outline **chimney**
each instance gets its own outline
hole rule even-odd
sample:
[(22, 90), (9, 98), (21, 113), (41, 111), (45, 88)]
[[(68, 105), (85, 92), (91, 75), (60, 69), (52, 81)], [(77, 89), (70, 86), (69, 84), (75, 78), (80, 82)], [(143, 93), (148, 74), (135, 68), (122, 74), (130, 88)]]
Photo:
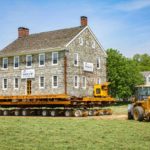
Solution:
[(29, 35), (29, 29), (24, 27), (19, 27), (18, 30), (18, 38), (21, 38)]
[(81, 16), (81, 26), (87, 26), (88, 22), (88, 20), (86, 16)]

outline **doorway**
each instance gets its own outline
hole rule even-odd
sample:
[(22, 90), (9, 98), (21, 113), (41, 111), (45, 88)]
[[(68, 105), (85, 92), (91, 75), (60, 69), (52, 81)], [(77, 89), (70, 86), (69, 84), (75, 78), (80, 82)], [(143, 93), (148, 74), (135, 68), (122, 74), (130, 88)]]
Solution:
[(32, 86), (32, 81), (31, 80), (27, 80), (27, 95), (31, 95), (31, 94), (32, 90), (31, 92)]

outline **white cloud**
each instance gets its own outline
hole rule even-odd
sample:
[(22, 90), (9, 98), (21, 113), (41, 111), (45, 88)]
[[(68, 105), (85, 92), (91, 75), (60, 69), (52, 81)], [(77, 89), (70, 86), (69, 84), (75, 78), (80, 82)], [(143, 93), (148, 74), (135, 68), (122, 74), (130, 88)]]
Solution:
[(121, 3), (116, 5), (115, 8), (116, 8), (123, 11), (131, 11), (138, 10), (148, 7), (150, 7), (150, 0), (133, 0), (124, 2)]

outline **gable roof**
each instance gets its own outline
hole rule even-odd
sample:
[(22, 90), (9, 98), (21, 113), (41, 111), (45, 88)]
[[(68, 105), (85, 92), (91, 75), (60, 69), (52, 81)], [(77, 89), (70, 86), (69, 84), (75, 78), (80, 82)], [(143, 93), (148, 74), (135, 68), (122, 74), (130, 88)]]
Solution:
[(144, 77), (148, 77), (150, 75), (150, 71), (143, 71), (145, 72), (141, 72)]
[(30, 35), (25, 37), (19, 38), (14, 41), (6, 47), (0, 51), (0, 55), (4, 55), (3, 56), (12, 54), (14, 55), (22, 52), (29, 52), (31, 53), (35, 51), (35, 50), (51, 48), (61, 48), (65, 47), (66, 44), (73, 39), (76, 35), (82, 31), (85, 27), (80, 26), (78, 27), (69, 28), (58, 30), (53, 31), (38, 33), (34, 34), (30, 34)]
[(90, 33), (91, 33), (93, 37), (96, 41), (103, 52), (106, 57), (107, 57), (107, 53), (106, 52), (99, 41), (98, 40), (88, 25), (80, 32), (72, 39), (71, 38), (71, 42), (70, 40), (66, 45), (66, 47), (72, 43), (83, 31), (84, 33), (84, 30), (88, 29)]

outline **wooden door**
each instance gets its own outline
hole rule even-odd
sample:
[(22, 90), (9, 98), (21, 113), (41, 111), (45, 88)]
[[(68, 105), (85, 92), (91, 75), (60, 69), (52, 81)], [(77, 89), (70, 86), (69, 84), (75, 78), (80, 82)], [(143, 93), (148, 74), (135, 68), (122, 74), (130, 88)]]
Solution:
[(32, 87), (32, 83), (31, 80), (27, 80), (27, 95), (31, 95), (31, 94), (32, 90), (31, 92)]

